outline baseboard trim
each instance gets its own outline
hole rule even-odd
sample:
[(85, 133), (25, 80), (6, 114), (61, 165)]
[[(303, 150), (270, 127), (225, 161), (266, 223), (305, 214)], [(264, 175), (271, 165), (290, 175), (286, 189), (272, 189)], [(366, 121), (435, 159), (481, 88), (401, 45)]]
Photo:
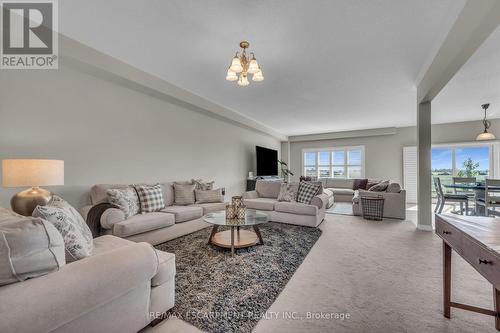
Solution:
[(417, 230), (426, 231), (432, 231), (435, 229), (431, 226), (433, 225), (427, 225), (417, 224)]

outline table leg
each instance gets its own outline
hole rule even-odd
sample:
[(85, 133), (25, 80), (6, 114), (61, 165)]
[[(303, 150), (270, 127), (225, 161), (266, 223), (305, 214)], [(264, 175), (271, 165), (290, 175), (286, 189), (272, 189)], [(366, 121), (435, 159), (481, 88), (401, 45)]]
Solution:
[(264, 245), (264, 243), (259, 229), (257, 225), (253, 225), (253, 228), (255, 232), (259, 239), (260, 244), (263, 245)]
[(234, 256), (234, 227), (231, 227), (231, 256)]
[(443, 300), (443, 313), (446, 318), (450, 318), (450, 314), (451, 290), (451, 247), (443, 241)]
[(213, 236), (217, 233), (218, 229), (218, 225), (213, 225), (213, 226), (208, 242), (209, 245), (212, 241)]
[(495, 313), (496, 311), (495, 324), (495, 328), (500, 331), (500, 291), (493, 286), (494, 307)]

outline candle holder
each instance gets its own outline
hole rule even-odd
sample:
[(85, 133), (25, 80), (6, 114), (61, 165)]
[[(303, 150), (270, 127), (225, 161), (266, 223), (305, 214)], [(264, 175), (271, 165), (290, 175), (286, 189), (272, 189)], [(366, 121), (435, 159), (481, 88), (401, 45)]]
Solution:
[(236, 209), (240, 207), (241, 206), (243, 206), (243, 200), (242, 196), (233, 196), (232, 199), (232, 207), (233, 205)]
[(234, 219), (236, 216), (236, 210), (234, 206), (232, 205), (227, 205), (226, 208), (226, 219)]
[(246, 216), (246, 206), (242, 205), (243, 206), (239, 206), (236, 210), (236, 217), (239, 219), (244, 220)]

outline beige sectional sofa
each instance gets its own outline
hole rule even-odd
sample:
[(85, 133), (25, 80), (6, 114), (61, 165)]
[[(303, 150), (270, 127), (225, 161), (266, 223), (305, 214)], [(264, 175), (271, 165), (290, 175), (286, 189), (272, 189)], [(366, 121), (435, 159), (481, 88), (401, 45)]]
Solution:
[[(165, 208), (158, 212), (134, 215), (126, 219), (124, 214), (121, 210), (114, 208), (107, 209), (101, 216), (101, 226), (104, 230), (104, 234), (108, 234), (138, 242), (144, 241), (154, 245), (200, 230), (208, 226), (202, 219), (203, 215), (211, 212), (225, 209), (225, 203), (210, 203), (196, 204), (184, 206), (176, 206), (174, 203), (174, 194), (173, 183), (170, 182), (166, 183), (160, 183), (162, 187), (165, 204)], [(91, 205), (83, 208), (82, 213), (85, 219), (88, 212), (92, 206), (103, 202), (107, 202), (107, 190), (113, 188), (122, 188), (129, 185), (117, 184), (99, 184), (93, 186), (90, 191), (90, 195)]]
[(131, 242), (117, 237), (106, 235), (94, 239), (94, 248), (92, 256), (66, 264), (58, 271), (39, 277), (7, 285), (0, 287), (0, 315), (0, 333), (27, 332), (69, 332), (73, 333), (86, 332), (136, 332), (148, 325), (160, 314), (166, 312), (174, 306), (175, 294), (175, 255), (156, 250), (149, 244)]
[(248, 208), (261, 210), (269, 214), (270, 221), (277, 222), (313, 227), (317, 227), (324, 219), (325, 215), (325, 210), (328, 203), (328, 196), (325, 194), (316, 195), (312, 200), (310, 204), (306, 204), (294, 202), (281, 202), (277, 200), (278, 196), (280, 192), (281, 182), (260, 180), (256, 182), (256, 186), (254, 191), (245, 192), (243, 195), (244, 203)]

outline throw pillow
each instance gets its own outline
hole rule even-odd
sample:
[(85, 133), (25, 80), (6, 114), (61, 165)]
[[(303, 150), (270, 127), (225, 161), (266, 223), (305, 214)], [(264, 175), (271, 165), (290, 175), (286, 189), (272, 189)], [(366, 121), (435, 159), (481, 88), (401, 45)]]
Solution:
[(19, 216), (14, 213), (5, 212), (7, 209), (0, 209), (0, 286), (44, 275), (57, 270), (65, 265), (65, 246), (63, 238), (57, 229), (51, 223), (40, 218)]
[(377, 192), (382, 192), (386, 191), (387, 188), (389, 184), (389, 181), (387, 180), (379, 183), (370, 187), (368, 191)]
[(210, 190), (203, 190), (195, 189), (195, 193), (196, 203), (219, 203), (224, 202), (224, 198), (222, 193), (222, 189), (218, 188), (220, 189)]
[(133, 215), (137, 215), (140, 210), (140, 206), (139, 199), (136, 192), (134, 188), (128, 187), (123, 189), (109, 189), (106, 191), (108, 198), (109, 203), (113, 204), (123, 211), (126, 219)]
[(401, 188), (400, 184), (396, 183), (390, 183), (387, 188), (386, 191), (386, 192), (393, 193), (399, 193), (401, 192)]
[(66, 252), (66, 261), (70, 262), (90, 256), (93, 249), (93, 244), (92, 233), (81, 215), (67, 202), (55, 194), (46, 206), (37, 206), (32, 215), (46, 220), (54, 225), (56, 229), (60, 232), (64, 241)]
[(154, 185), (133, 185), (136, 191), (139, 199), (140, 205), (140, 209), (142, 213), (149, 213), (159, 211), (165, 207), (162, 188), (160, 184)]
[(196, 185), (180, 184), (174, 183), (174, 201), (175, 205), (185, 205), (194, 204), (195, 202), (195, 189)]
[(278, 201), (291, 202), (295, 202), (297, 199), (298, 189), (299, 185), (295, 184), (282, 183), (281, 185), (280, 192), (277, 199)]
[(297, 202), (306, 204), (310, 204), (313, 197), (316, 196), (321, 189), (321, 184), (314, 183), (310, 182), (300, 182), (298, 190), (297, 198)]
[(366, 187), (368, 183), (368, 179), (354, 179), (353, 185), (352, 189), (355, 190), (364, 189), (362, 190), (366, 189)]
[(208, 182), (204, 182), (203, 180), (199, 179), (192, 179), (193, 184), (195, 184), (195, 189), (200, 190), (212, 190), (215, 182), (214, 181)]
[(381, 182), (380, 180), (368, 179), (368, 181), (365, 189), (368, 190), (373, 186), (376, 185)]

